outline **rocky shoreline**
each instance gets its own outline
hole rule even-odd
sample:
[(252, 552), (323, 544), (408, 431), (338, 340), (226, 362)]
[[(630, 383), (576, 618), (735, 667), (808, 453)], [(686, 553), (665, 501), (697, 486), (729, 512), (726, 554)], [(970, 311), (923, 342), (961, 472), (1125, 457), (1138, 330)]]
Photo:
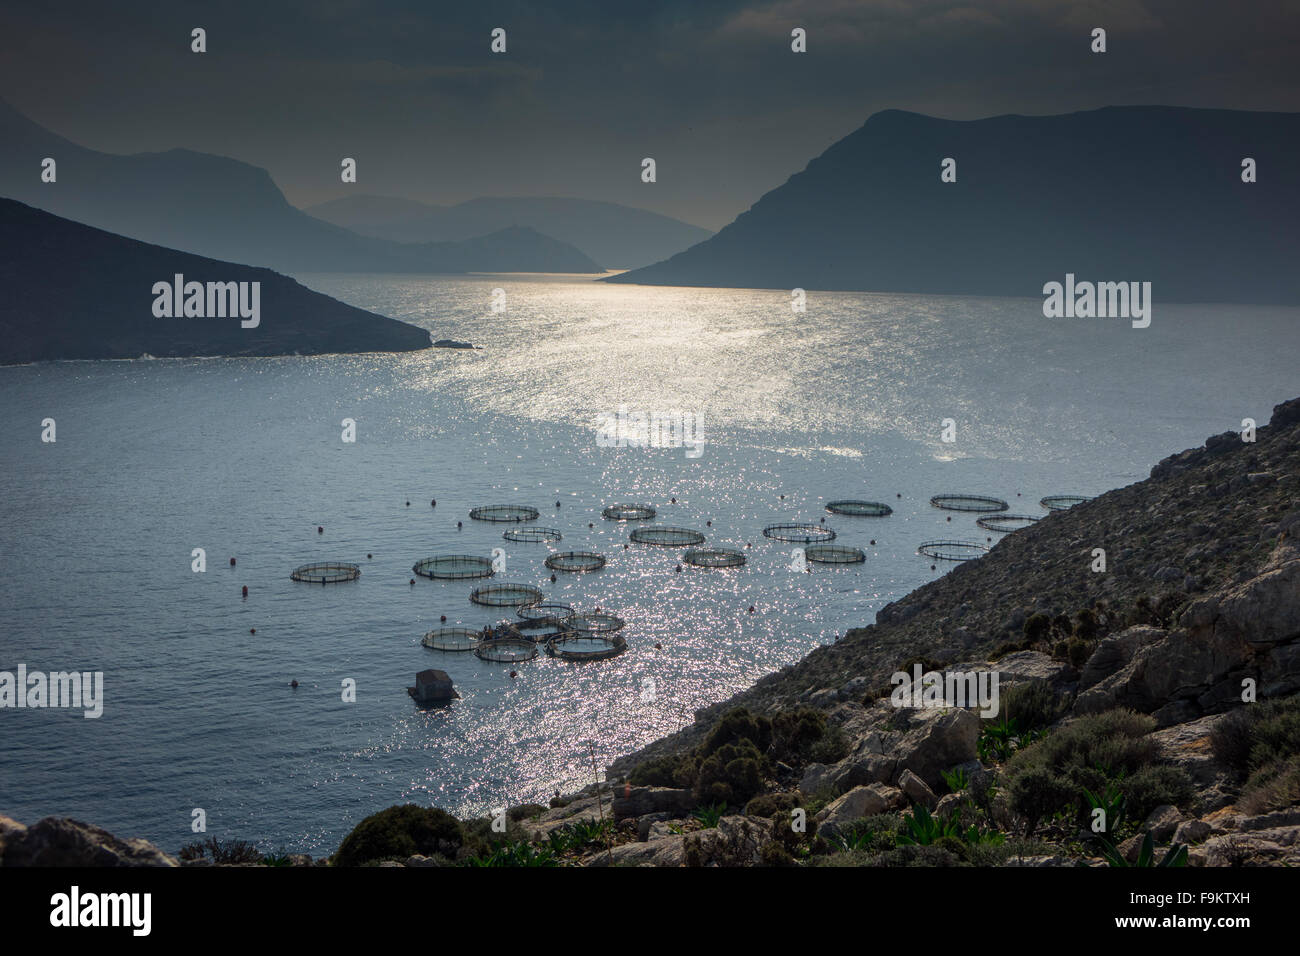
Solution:
[[(1251, 442), (1231, 431), (1158, 463), (1147, 478), (1008, 534), (989, 552), (880, 610), (874, 625), (852, 631), (723, 703), (699, 712), (693, 725), (614, 762), (604, 782), (564, 799), (512, 808), (502, 820), (458, 821), (439, 810), (392, 807), (361, 822), (330, 860), (337, 865), (1193, 865), (1297, 865), (1300, 859), (1300, 398), (1280, 405)], [(0, 816), (0, 865), (312, 864), (306, 856), (233, 858), (217, 843), (173, 857), (140, 840), (122, 840), (86, 824), (51, 818), (28, 827)], [(997, 672), (1003, 707), (989, 719), (968, 707), (897, 707), (890, 700), (891, 676), (918, 666), (928, 672)], [(1097, 548), (1105, 551), (1105, 570), (1097, 570)]]

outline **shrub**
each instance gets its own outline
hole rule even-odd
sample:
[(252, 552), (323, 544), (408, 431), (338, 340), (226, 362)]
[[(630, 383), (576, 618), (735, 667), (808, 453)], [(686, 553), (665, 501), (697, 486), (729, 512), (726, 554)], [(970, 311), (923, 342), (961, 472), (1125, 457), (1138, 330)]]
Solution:
[(1243, 776), (1262, 770), (1274, 762), (1283, 761), (1300, 752), (1300, 694), (1288, 698), (1264, 701), (1239, 708), (1217, 722), (1211, 734), (1211, 744), (1216, 757)]
[(1002, 713), (1016, 720), (1018, 727), (1024, 730), (1035, 730), (1051, 726), (1063, 716), (1068, 706), (1068, 699), (1051, 688), (1045, 681), (1035, 680), (1014, 684), (1001, 694)]
[(405, 858), (416, 854), (454, 857), (463, 843), (464, 835), (459, 821), (445, 811), (408, 804), (394, 806), (365, 818), (343, 840), (333, 859), (335, 866), (354, 866), (377, 860), (393, 857)]
[(1072, 667), (1079, 670), (1084, 666), (1094, 650), (1094, 643), (1082, 639), (1076, 636), (1071, 636), (1066, 643), (1066, 658)]
[(798, 767), (810, 762), (813, 747), (823, 739), (827, 731), (827, 722), (825, 713), (809, 706), (778, 713), (771, 723), (772, 754), (774, 758)]
[(680, 789), (693, 787), (698, 771), (698, 765), (693, 756), (689, 755), (671, 755), (655, 758), (639, 765), (629, 774), (629, 782), (636, 786), (656, 786), (676, 788)]
[(261, 863), (265, 855), (251, 842), (240, 840), (221, 840), (211, 836), (206, 840), (190, 844), (182, 848), (179, 853), (179, 858), (186, 861), (210, 858), (213, 863), (221, 865), (233, 865), (249, 863)]
[(700, 749), (700, 757), (708, 757), (728, 745), (738, 745), (745, 741), (749, 741), (761, 755), (766, 753), (772, 741), (772, 723), (767, 717), (751, 715), (746, 708), (736, 708), (725, 714), (715, 726)]
[(1242, 806), (1248, 813), (1257, 814), (1288, 808), (1300, 802), (1300, 755), (1293, 755), (1286, 759), (1273, 762), (1252, 774), (1243, 790)]
[(1073, 631), (1074, 635), (1085, 641), (1092, 641), (1098, 636), (1099, 628), (1097, 614), (1091, 609), (1085, 608), (1076, 613)]
[(752, 799), (744, 808), (745, 816), (768, 818), (779, 815), (784, 819), (789, 819), (790, 811), (802, 805), (802, 795), (798, 791), (788, 792), (763, 794)]
[(1025, 640), (1031, 643), (1037, 643), (1046, 639), (1051, 628), (1051, 619), (1045, 613), (1035, 613), (1026, 619), (1023, 626), (1023, 633)]
[(762, 790), (765, 759), (751, 739), (743, 739), (738, 743), (726, 743), (711, 753), (701, 763), (695, 786), (696, 797), (706, 803), (726, 803), (732, 805), (742, 805)]

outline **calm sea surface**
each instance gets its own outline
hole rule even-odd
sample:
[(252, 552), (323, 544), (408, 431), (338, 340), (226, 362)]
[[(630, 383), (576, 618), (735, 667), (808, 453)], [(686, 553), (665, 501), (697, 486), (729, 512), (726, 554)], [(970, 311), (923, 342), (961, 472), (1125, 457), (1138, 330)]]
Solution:
[[(191, 810), (205, 809), (209, 834), (313, 853), (329, 852), (362, 816), (407, 800), (468, 815), (590, 783), (591, 754), (603, 764), (690, 721), (692, 714), (874, 617), (876, 609), (937, 575), (914, 548), (932, 536), (984, 540), (972, 517), (931, 509), (929, 495), (948, 492), (998, 495), (1017, 513), (1041, 515), (1040, 497), (1057, 493), (1096, 494), (1144, 477), (1155, 460), (1253, 418), (1264, 424), (1274, 404), (1299, 394), (1300, 309), (1159, 305), (1145, 331), (1120, 320), (1045, 320), (1037, 300), (810, 293), (807, 313), (793, 314), (788, 293), (609, 286), (569, 277), (426, 278), (302, 275), (306, 286), (484, 348), (401, 355), (71, 363), (0, 369), (0, 670), (103, 670), (106, 702), (100, 720), (56, 710), (0, 710), (0, 811), (25, 821), (67, 814), (176, 850), (190, 839)], [(469, 603), (473, 582), (409, 581), (414, 560), (441, 553), (487, 554), (505, 548), (506, 580), (541, 586), (547, 598), (623, 616), (629, 651), (612, 661), (573, 665), (544, 657), (512, 667), (422, 648), (419, 638), (440, 620), (479, 627), (508, 615)], [(700, 529), (714, 545), (747, 550), (746, 568), (673, 572), (682, 550), (625, 545), (629, 526), (599, 517), (606, 503), (649, 501), (663, 523)], [(619, 411), (698, 415), (704, 453), (690, 458), (683, 448), (599, 447), (597, 423)], [(866, 564), (794, 573), (789, 546), (762, 537), (765, 524), (825, 519), (843, 543), (867, 550)], [(502, 526), (470, 521), (471, 506), (501, 502), (532, 505), (564, 538), (558, 545), (506, 543)], [(447, 669), (462, 697), (448, 708), (420, 711), (404, 692), (419, 669)], [(329, 558), (361, 564), (359, 582), (321, 588), (289, 581), (295, 565)], [(594, 550), (609, 556), (604, 571), (550, 580), (542, 561), (551, 550)], [(876, 498), (896, 508), (886, 519), (831, 517), (822, 507), (833, 498)], [(57, 443), (40, 442), (42, 419), (57, 420)], [(206, 549), (207, 572), (191, 571), (192, 549)], [(356, 443), (342, 442), (343, 418), (356, 421)], [(505, 312), (491, 312), (492, 289), (505, 289)], [(957, 441), (941, 442), (944, 419), (954, 419)], [(343, 702), (344, 680), (356, 681), (356, 702)]]

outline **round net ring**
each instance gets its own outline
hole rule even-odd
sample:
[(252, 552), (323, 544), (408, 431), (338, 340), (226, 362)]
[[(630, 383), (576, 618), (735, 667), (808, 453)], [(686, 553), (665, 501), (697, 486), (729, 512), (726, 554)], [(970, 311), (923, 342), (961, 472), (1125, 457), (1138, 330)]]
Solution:
[(659, 546), (681, 547), (686, 546), (696, 546), (704, 543), (706, 537), (701, 532), (685, 528), (660, 525), (656, 526), (636, 528), (630, 534), (630, 540), (637, 543)]
[(519, 522), (535, 520), (540, 516), (538, 510), (529, 506), (506, 504), (478, 506), (469, 512), (469, 517), (474, 520), (493, 522)]
[(805, 559), (811, 562), (826, 564), (852, 564), (866, 562), (866, 553), (861, 549), (847, 546), (819, 544), (808, 545), (804, 550)]
[(770, 525), (764, 528), (762, 533), (765, 537), (783, 542), (802, 543), (824, 543), (836, 539), (836, 532), (832, 529), (823, 525), (811, 524), (788, 523)]
[(946, 510), (969, 512), (995, 512), (1006, 511), (1009, 507), (1008, 503), (1004, 500), (988, 496), (974, 495), (954, 495), (946, 494), (931, 497), (930, 504), (934, 507)]
[(475, 655), (486, 661), (504, 663), (514, 663), (528, 661), (538, 656), (539, 651), (536, 643), (523, 637), (486, 640), (479, 642), (474, 649)]
[(491, 559), (479, 556), (454, 554), (429, 557), (416, 562), (412, 567), (413, 573), (427, 578), (449, 580), (481, 578), (491, 577), (495, 573)]
[(518, 607), (516, 614), (520, 619), (526, 621), (547, 620), (566, 625), (575, 615), (575, 610), (570, 604), (557, 603), (540, 603), (525, 605)]
[(537, 644), (545, 644), (554, 638), (571, 632), (565, 623), (549, 618), (540, 618), (521, 621), (514, 625), (515, 629), (519, 635)]
[(579, 551), (570, 551), (551, 554), (543, 562), (549, 570), (581, 573), (597, 571), (604, 567), (606, 563), (606, 558), (598, 553)]
[(503, 538), (508, 541), (523, 543), (552, 543), (562, 540), (562, 533), (555, 529), (539, 527), (520, 528), (510, 529), (503, 533)]
[(503, 583), (494, 585), (486, 585), (478, 588), (471, 592), (470, 599), (475, 604), (494, 607), (515, 607), (542, 602), (543, 594), (541, 590), (530, 585), (515, 583)]
[(892, 507), (887, 504), (880, 502), (861, 500), (837, 500), (828, 502), (825, 506), (826, 511), (833, 514), (851, 516), (874, 517), (882, 517), (890, 515), (893, 511)]
[(738, 550), (723, 548), (694, 548), (685, 552), (683, 556), (683, 562), (699, 567), (710, 568), (736, 568), (745, 565), (747, 560), (745, 554)]
[(1089, 496), (1059, 495), (1046, 496), (1039, 501), (1041, 506), (1051, 511), (1062, 511), (1067, 510), (1077, 505), (1094, 499)]
[(339, 583), (357, 580), (361, 574), (360, 567), (356, 564), (333, 562), (303, 565), (293, 570), (290, 576), (293, 581), (317, 584)]
[(608, 520), (627, 521), (646, 520), (653, 519), (657, 513), (656, 509), (650, 505), (630, 503), (619, 503), (605, 507), (602, 511), (602, 517)]
[(600, 613), (576, 615), (567, 622), (568, 629), (581, 634), (609, 634), (622, 629), (625, 625), (625, 621), (615, 615)]
[(981, 517), (977, 519), (976, 524), (982, 529), (1003, 533), (1010, 533), (1030, 526), (1041, 518), (1034, 516), (1007, 514), (995, 514)]
[(980, 557), (991, 549), (986, 546), (977, 542), (950, 540), (935, 540), (924, 542), (918, 546), (917, 553), (931, 558), (952, 561), (965, 561)]
[(591, 661), (607, 659), (617, 656), (625, 651), (627, 647), (626, 641), (618, 634), (596, 634), (580, 632), (569, 632), (554, 637), (546, 643), (547, 653), (557, 658), (570, 661)]
[(479, 644), (481, 632), (466, 627), (441, 627), (432, 630), (425, 634), (420, 643), (425, 647), (442, 651), (457, 652), (472, 651)]

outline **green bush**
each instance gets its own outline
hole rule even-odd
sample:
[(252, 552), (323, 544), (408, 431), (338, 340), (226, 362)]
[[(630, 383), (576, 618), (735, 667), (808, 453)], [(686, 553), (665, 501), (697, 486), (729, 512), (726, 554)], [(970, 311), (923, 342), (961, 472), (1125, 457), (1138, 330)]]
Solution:
[(333, 858), (334, 865), (355, 866), (372, 861), (395, 857), (403, 858), (418, 854), (430, 856), (435, 854), (454, 858), (463, 843), (464, 836), (461, 825), (454, 817), (442, 810), (409, 804), (391, 807), (365, 818), (345, 837)]
[(762, 794), (749, 801), (744, 808), (744, 815), (753, 817), (770, 818), (779, 815), (787, 821), (790, 817), (790, 811), (801, 806), (803, 801), (802, 794), (797, 791), (790, 792), (778, 792)]
[(1092, 609), (1086, 608), (1078, 611), (1075, 616), (1075, 622), (1073, 630), (1074, 635), (1085, 641), (1091, 641), (1097, 638), (1099, 631), (1099, 625), (1096, 613)]
[(1023, 626), (1023, 634), (1026, 641), (1032, 644), (1040, 642), (1046, 639), (1051, 629), (1051, 620), (1049, 616), (1043, 613), (1035, 613), (1026, 619)]
[(693, 787), (698, 770), (698, 764), (692, 754), (685, 755), (671, 755), (655, 758), (639, 765), (629, 774), (629, 782), (635, 786), (656, 786), (682, 789)]
[(1064, 714), (1069, 704), (1068, 698), (1059, 693), (1044, 681), (1034, 680), (1012, 685), (1001, 694), (1001, 713), (1016, 720), (1018, 727), (1025, 731), (1041, 729), (1056, 723)]
[(700, 749), (699, 755), (704, 759), (728, 745), (738, 745), (748, 740), (761, 755), (766, 753), (772, 742), (772, 723), (767, 717), (751, 715), (746, 708), (736, 708), (725, 714), (715, 726)]
[(827, 731), (826, 713), (815, 708), (802, 707), (797, 709), (779, 712), (771, 723), (772, 748), (771, 753), (773, 758), (797, 767), (809, 763), (812, 747), (821, 740)]
[(742, 805), (762, 791), (765, 762), (763, 754), (750, 739), (742, 739), (737, 743), (726, 743), (709, 754), (701, 763), (695, 786), (696, 797), (704, 803), (717, 804)]

